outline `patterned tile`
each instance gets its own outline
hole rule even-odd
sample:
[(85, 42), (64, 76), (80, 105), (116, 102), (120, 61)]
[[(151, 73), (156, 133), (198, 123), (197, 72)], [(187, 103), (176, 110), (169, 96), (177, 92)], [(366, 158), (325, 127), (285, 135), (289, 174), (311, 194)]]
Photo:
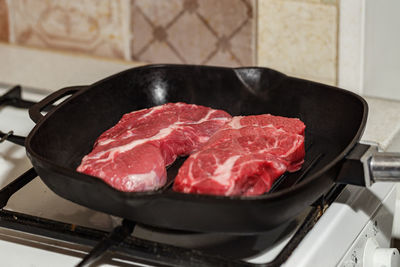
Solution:
[(71, 50), (105, 56), (121, 58), (128, 57), (130, 51), (126, 51), (127, 43), (129, 43), (129, 12), (124, 12), (129, 6), (129, 0), (104, 0), (100, 1), (90, 0), (86, 0), (82, 1), (78, 0), (38, 0), (34, 1), (20, 0), (9, 1), (11, 18), (12, 32), (12, 37), (10, 41), (17, 44)]
[(206, 64), (230, 66), (252, 65), (255, 51), (254, 37), (255, 31), (255, 0), (174, 0), (169, 1), (133, 0), (131, 12), (133, 37), (131, 45), (132, 59), (141, 61), (171, 63)]
[(8, 12), (6, 0), (0, 0), (0, 41), (8, 41), (9, 37), (8, 22)]
[(337, 44), (337, 7), (332, 5), (309, 3), (302, 1), (263, 0), (259, 2), (258, 41), (258, 64), (264, 66), (275, 68), (288, 74), (304, 78), (331, 84), (336, 84)]

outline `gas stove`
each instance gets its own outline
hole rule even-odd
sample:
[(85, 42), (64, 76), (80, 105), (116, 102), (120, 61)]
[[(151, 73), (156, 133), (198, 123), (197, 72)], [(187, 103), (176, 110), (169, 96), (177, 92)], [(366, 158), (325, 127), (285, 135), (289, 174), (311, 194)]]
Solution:
[(154, 228), (112, 216), (86, 208), (59, 197), (44, 185), (33, 169), (26, 155), (24, 147), (9, 141), (21, 144), (34, 125), (29, 118), (27, 108), (35, 102), (45, 97), (48, 91), (14, 86), (0, 85), (0, 95), (6, 95), (0, 103), (0, 128), (2, 141), (0, 145), (0, 194), (0, 248), (5, 266), (86, 266), (94, 263), (103, 266), (302, 266), (376, 266), (367, 264), (379, 261), (394, 264), (399, 261), (398, 251), (390, 247), (396, 192), (394, 184), (390, 183), (375, 184), (368, 189), (354, 186), (336, 185), (323, 197), (307, 209), (293, 221), (288, 222), (273, 230), (255, 235), (230, 235), (219, 233), (199, 233), (175, 231)]

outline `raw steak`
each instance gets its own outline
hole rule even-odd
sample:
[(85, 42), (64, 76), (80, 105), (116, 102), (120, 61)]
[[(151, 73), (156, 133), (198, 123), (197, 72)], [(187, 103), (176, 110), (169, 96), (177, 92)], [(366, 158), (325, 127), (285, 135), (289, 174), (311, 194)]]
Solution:
[(274, 181), (286, 171), (292, 172), (300, 169), (305, 157), (304, 142), (304, 135), (305, 125), (298, 119), (286, 118), (267, 114), (263, 115), (240, 117), (235, 117), (228, 123), (214, 134), (203, 148), (189, 157), (181, 167), (175, 179), (173, 189), (178, 192), (219, 195), (259, 195), (269, 190)]
[(93, 149), (88, 155), (84, 157), (77, 171), (101, 178), (113, 187), (122, 191), (143, 191), (154, 190), (164, 185), (166, 181), (166, 166), (172, 164), (177, 157), (189, 154), (198, 149), (221, 127), (232, 117), (223, 111), (196, 105), (180, 103), (169, 103), (164, 105), (125, 114), (117, 124), (105, 132), (97, 139)]

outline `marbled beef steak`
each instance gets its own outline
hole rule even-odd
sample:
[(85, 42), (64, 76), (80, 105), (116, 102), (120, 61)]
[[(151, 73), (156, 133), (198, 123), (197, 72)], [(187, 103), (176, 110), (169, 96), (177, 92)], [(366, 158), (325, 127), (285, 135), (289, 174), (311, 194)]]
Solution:
[(106, 131), (97, 139), (91, 152), (83, 158), (77, 171), (101, 178), (113, 187), (122, 191), (146, 191), (158, 189), (166, 183), (166, 166), (172, 164), (178, 156), (185, 156), (197, 150), (221, 127), (232, 117), (224, 111), (197, 105), (181, 103), (169, 103), (166, 104), (125, 114), (115, 126)]
[(173, 189), (180, 192), (189, 193), (219, 195), (261, 195), (270, 189), (274, 181), (286, 171), (292, 172), (300, 169), (305, 157), (304, 140), (305, 124), (298, 119), (267, 115), (248, 116), (244, 117), (240, 116), (235, 117), (228, 123), (214, 134), (201, 150), (193, 154), (188, 158), (180, 169), (174, 183)]

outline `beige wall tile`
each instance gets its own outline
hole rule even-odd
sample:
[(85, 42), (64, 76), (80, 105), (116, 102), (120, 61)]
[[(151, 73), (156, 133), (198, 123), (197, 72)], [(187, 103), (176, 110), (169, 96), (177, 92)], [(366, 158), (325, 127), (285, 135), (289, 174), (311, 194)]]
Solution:
[(321, 0), (322, 3), (336, 5), (338, 4), (338, 0)]
[(0, 41), (8, 41), (9, 37), (8, 22), (8, 13), (7, 4), (5, 0), (0, 0)]
[[(209, 55), (215, 51), (216, 47), (216, 38), (203, 22), (201, 20), (185, 11), (181, 16), (178, 23), (173, 24), (168, 31), (168, 43), (171, 43), (172, 47), (175, 49), (175, 53), (180, 55), (179, 56), (182, 60), (182, 62), (199, 63), (206, 60)], [(194, 29), (196, 30), (195, 34), (191, 34), (187, 29)], [(157, 58), (153, 59), (157, 61)]]
[[(321, 4), (319, 3), (328, 4), (336, 5), (338, 0), (283, 0), (286, 1), (292, 1), (305, 2), (314, 3)], [(259, 1), (264, 1), (262, 0), (261, 0)]]
[(287, 74), (331, 84), (336, 84), (337, 44), (337, 7), (333, 5), (311, 3), (303, 1), (263, 0), (259, 2), (258, 15), (258, 37), (257, 46), (258, 50), (257, 57), (259, 66), (267, 66), (279, 70)]
[(253, 39), (255, 32), (255, 0), (180, 0), (168, 1), (134, 0), (132, 7), (132, 25), (133, 37), (131, 49), (133, 59), (150, 62), (204, 64), (230, 66), (237, 66), (254, 64), (255, 45)]
[(121, 58), (128, 57), (129, 53), (126, 49), (129, 48), (129, 12), (123, 12), (129, 5), (129, 0), (104, 0), (100, 1), (92, 0), (87, 0), (83, 1), (77, 0), (39, 0), (33, 1), (17, 0), (9, 1), (12, 35), (11, 42), (24, 45), (71, 50), (105, 56)]

